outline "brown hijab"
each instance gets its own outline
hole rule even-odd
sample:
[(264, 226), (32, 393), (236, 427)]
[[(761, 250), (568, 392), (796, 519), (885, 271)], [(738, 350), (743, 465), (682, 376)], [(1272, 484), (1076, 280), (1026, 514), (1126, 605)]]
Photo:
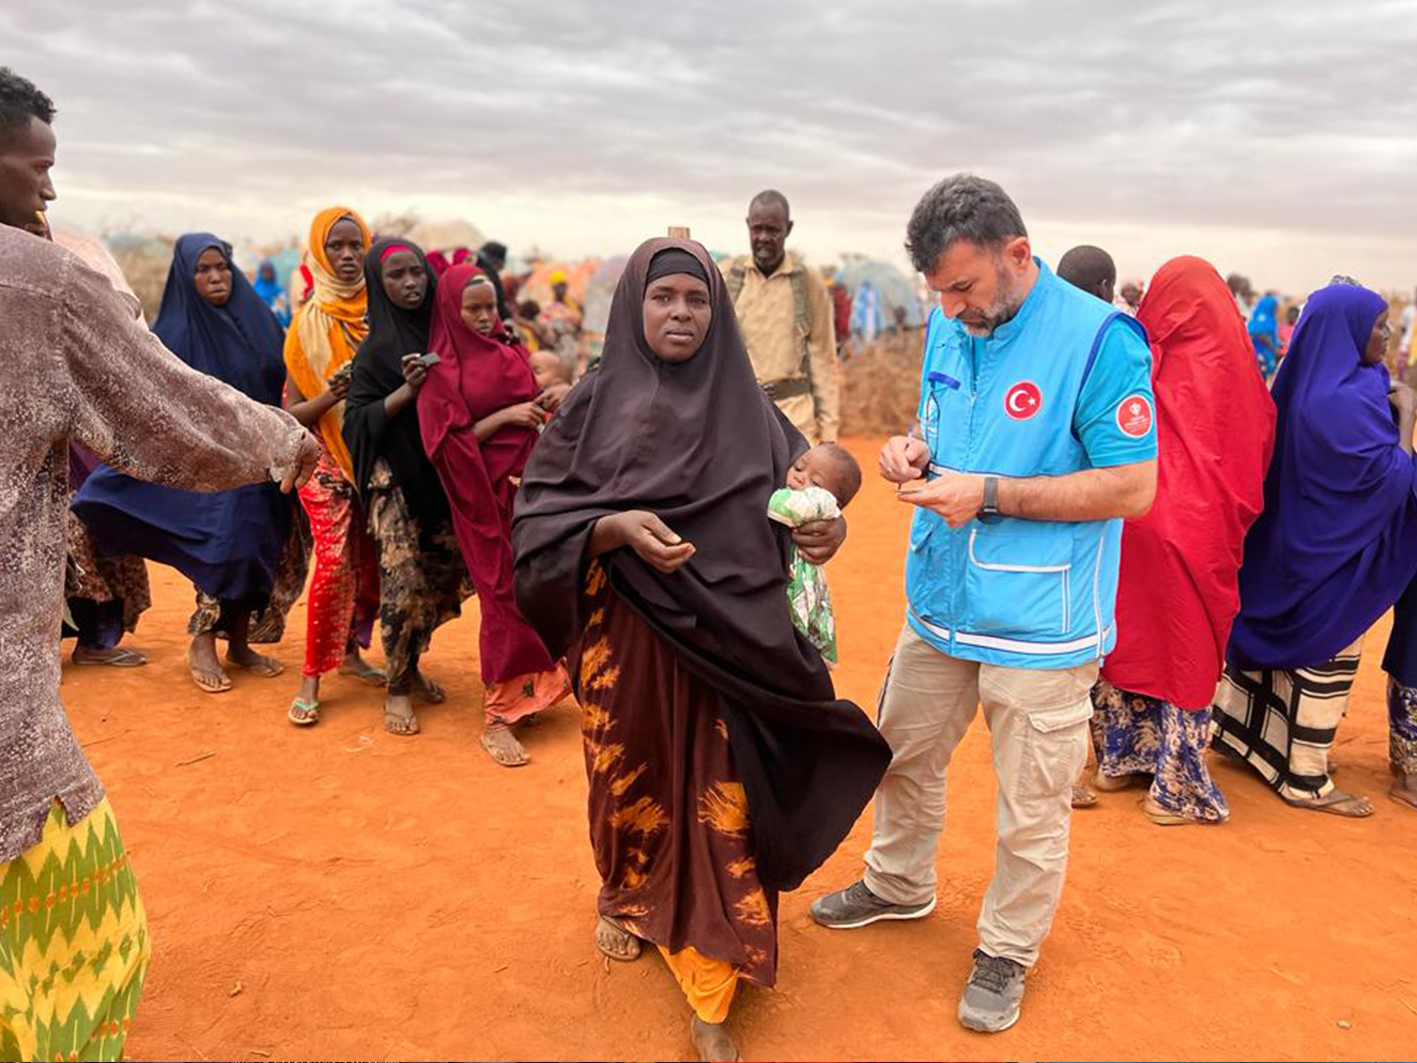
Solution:
[[(626, 266), (613, 300), (601, 367), (573, 390), (539, 442), (526, 468), (515, 512), (513, 536), (518, 607), (558, 657), (585, 626), (581, 606), (589, 537), (599, 517), (636, 508), (651, 511), (698, 550), (692, 560), (673, 575), (659, 573), (626, 548), (602, 558), (616, 592), (672, 645), (687, 668), (718, 691), (733, 751), (750, 804), (760, 874), (766, 885), (793, 889), (835, 849), (870, 798), (891, 757), (888, 746), (857, 705), (837, 699), (822, 657), (793, 627), (786, 592), (790, 531), (766, 519), (766, 503), (806, 444), (757, 385), (722, 277), (701, 244), (657, 238), (643, 243)], [(703, 343), (692, 359), (678, 363), (663, 362), (648, 348), (643, 329), (643, 303), (651, 261), (668, 248), (692, 254), (707, 276), (713, 317)]]

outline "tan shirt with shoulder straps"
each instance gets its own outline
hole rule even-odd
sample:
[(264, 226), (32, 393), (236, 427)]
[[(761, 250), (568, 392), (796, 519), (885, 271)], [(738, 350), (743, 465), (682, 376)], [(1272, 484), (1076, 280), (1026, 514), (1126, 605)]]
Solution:
[(819, 274), (790, 252), (772, 276), (764, 276), (748, 257), (723, 263), (723, 270), (739, 324), (759, 383), (769, 390), (779, 408), (812, 444), (836, 441), (840, 424), (838, 368), (835, 353), (833, 309), (830, 296)]

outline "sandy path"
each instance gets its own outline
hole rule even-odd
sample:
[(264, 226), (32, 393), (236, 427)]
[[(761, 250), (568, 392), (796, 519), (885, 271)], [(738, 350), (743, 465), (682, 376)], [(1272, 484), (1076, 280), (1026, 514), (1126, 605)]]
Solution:
[[(157, 603), (133, 643), (152, 652), (153, 664), (137, 671), (66, 668), (64, 694), (79, 735), (111, 793), (149, 911), (157, 952), (128, 1053), (130, 1059), (690, 1059), (686, 1006), (657, 958), (607, 970), (589, 942), (596, 882), (585, 833), (583, 768), (576, 715), (564, 708), (527, 736), (534, 764), (514, 773), (493, 766), (480, 748), (475, 612), (440, 632), (428, 666), (453, 695), (446, 706), (421, 711), (424, 733), (413, 740), (383, 733), (378, 692), (343, 678), (328, 683), (324, 721), (299, 731), (282, 718), (298, 680), (304, 612), (294, 614), (294, 638), (273, 651), (291, 671), (272, 681), (236, 674), (234, 691), (214, 698), (192, 687), (182, 661), (190, 591), (173, 571), (152, 565)], [(1157, 829), (1140, 816), (1137, 793), (1114, 794), (1076, 819), (1068, 888), (1017, 1028), (992, 1040), (963, 1032), (952, 1017), (974, 943), (973, 924), (992, 865), (994, 784), (979, 720), (955, 760), (950, 825), (940, 846), (940, 908), (930, 920), (833, 933), (814, 927), (806, 913), (814, 894), (852, 880), (869, 835), (869, 811), (836, 856), (782, 907), (780, 987), (740, 995), (734, 1022), (748, 1059), (1359, 1058), (1410, 1056), (1417, 1036), (1417, 815), (1381, 797), (1388, 783), (1377, 631), (1337, 748), (1343, 786), (1374, 795), (1378, 813), (1364, 823), (1286, 809), (1255, 779), (1226, 763), (1215, 767), (1235, 814), (1223, 828)], [(901, 621), (905, 509), (873, 478), (851, 510), (852, 540), (831, 571), (844, 652), (838, 688), (869, 708)], [(871, 444), (855, 450), (873, 464)]]

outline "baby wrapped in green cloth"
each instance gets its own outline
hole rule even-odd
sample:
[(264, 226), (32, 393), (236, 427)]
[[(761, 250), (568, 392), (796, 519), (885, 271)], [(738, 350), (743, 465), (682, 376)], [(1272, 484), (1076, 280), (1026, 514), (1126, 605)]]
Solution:
[[(768, 506), (769, 518), (794, 528), (810, 522), (838, 518), (861, 485), (861, 470), (852, 455), (839, 445), (827, 443), (813, 447), (803, 453), (788, 471), (786, 486), (772, 493)], [(818, 649), (829, 664), (838, 663), (838, 653), (833, 612), (825, 575), (821, 567), (803, 559), (794, 544), (789, 569), (788, 595), (795, 627)]]

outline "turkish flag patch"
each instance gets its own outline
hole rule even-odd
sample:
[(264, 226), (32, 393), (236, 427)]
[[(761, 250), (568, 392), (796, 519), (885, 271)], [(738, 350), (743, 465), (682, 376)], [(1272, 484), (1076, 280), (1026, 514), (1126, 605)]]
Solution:
[(1133, 438), (1142, 438), (1150, 432), (1153, 424), (1153, 412), (1151, 402), (1147, 396), (1135, 392), (1121, 401), (1116, 409), (1116, 423), (1123, 434)]
[(1037, 385), (1030, 381), (1022, 381), (1010, 387), (1004, 398), (1005, 413), (1011, 418), (1017, 420), (1026, 420), (1036, 415), (1042, 409), (1043, 397)]

